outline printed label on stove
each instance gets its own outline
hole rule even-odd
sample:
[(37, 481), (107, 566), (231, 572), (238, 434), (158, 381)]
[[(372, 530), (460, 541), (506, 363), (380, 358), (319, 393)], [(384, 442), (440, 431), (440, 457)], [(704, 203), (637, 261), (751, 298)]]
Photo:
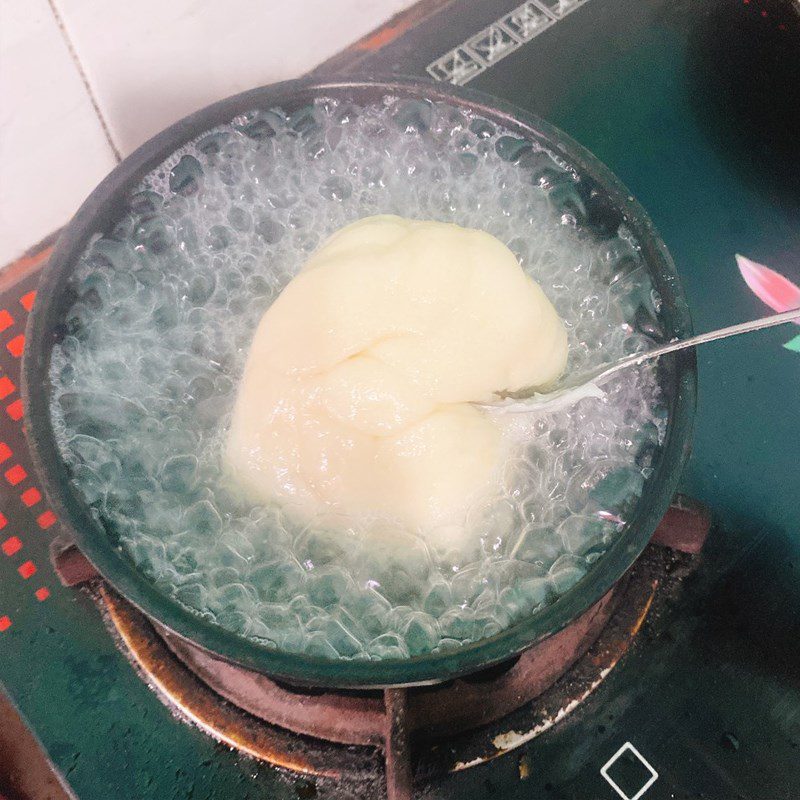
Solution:
[(626, 742), (609, 760), (601, 769), (600, 773), (623, 800), (640, 800), (655, 782), (658, 778), (658, 773), (641, 754), (631, 742)]
[(425, 70), (437, 80), (463, 86), (478, 75), (588, 1), (584, 0), (529, 0), (432, 62)]

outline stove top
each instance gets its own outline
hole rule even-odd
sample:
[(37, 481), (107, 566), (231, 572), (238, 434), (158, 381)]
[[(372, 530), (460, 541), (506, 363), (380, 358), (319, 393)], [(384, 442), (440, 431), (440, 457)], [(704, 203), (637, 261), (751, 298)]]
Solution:
[[(524, 3), (496, 0), (425, 1), (413, 12), (323, 67), (357, 72), (427, 74), (487, 91), (548, 118), (591, 150), (622, 179), (650, 213), (679, 267), (698, 331), (765, 313), (740, 282), (733, 257), (737, 251), (800, 278), (800, 173), (795, 136), (800, 127), (797, 93), (800, 21), (789, 2), (758, 0), (538, 0)], [(773, 330), (748, 339), (710, 345), (699, 353), (700, 400), (693, 456), (684, 477), (684, 490), (710, 506), (717, 520), (697, 570), (682, 583), (682, 590), (647, 620), (626, 657), (573, 713), (508, 756), (439, 778), (424, 794), (433, 798), (533, 798), (589, 800), (690, 798), (768, 800), (797, 797), (800, 779), (800, 472), (796, 466), (800, 432), (793, 409), (800, 390), (799, 356), (781, 347), (787, 332)], [(47, 556), (58, 526), (37, 486), (24, 444), (17, 387), (25, 318), (34, 296), (37, 263), (26, 262), (0, 282), (0, 683), (78, 800), (117, 798), (260, 798), (369, 797), (381, 790), (288, 774), (217, 743), (205, 733), (176, 719), (119, 651), (89, 593), (60, 586)], [(23, 768), (15, 779), (33, 797), (57, 797), (56, 792)], [(30, 773), (42, 769), (31, 755)]]

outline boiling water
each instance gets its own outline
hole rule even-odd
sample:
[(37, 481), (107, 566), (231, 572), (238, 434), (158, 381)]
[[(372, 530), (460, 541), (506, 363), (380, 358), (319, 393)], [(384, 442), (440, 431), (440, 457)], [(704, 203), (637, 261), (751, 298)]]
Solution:
[(656, 302), (636, 247), (623, 229), (613, 238), (597, 239), (581, 228), (582, 204), (567, 166), (483, 120), (447, 106), (387, 99), (379, 106), (360, 108), (322, 100), (289, 116), (276, 109), (242, 116), (182, 149), (149, 176), (114, 229), (91, 243), (73, 274), (74, 300), (52, 357), (52, 416), (61, 450), (75, 483), (109, 534), (157, 587), (206, 619), (272, 647), (331, 658), (382, 659), (455, 649), (495, 633), (544, 607), (573, 586), (613, 542), (639, 497), (666, 422), (652, 365), (628, 370), (609, 385), (605, 400), (585, 399), (570, 409), (522, 417), (511, 422), (518, 445), (505, 470), (502, 491), (488, 506), (472, 509), (463, 546), (442, 550), (411, 531), (391, 530), (385, 538), (295, 521), (281, 508), (248, 505), (226, 482), (220, 455), (252, 334), (263, 312), (326, 236), (347, 223), (376, 212), (447, 221), (486, 230), (508, 244), (553, 302), (569, 331), (571, 371), (647, 347)]

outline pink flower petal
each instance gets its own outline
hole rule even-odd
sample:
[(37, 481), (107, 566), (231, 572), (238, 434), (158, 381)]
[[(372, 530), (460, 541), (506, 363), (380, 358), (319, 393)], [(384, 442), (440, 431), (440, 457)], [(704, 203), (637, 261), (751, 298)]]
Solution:
[(746, 283), (755, 295), (776, 312), (782, 312), (800, 308), (800, 288), (782, 275), (763, 265), (738, 254), (735, 256), (739, 270)]

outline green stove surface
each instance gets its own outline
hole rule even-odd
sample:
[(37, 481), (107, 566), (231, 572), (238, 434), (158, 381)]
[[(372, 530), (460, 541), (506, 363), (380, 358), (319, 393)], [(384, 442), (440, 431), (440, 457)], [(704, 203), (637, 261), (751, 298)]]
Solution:
[[(797, 797), (800, 790), (800, 432), (796, 410), (800, 387), (800, 356), (781, 347), (797, 330), (780, 329), (707, 346), (699, 352), (700, 396), (693, 455), (684, 477), (684, 489), (711, 507), (719, 523), (706, 546), (702, 565), (672, 609), (648, 623), (633, 651), (584, 705), (556, 727), (502, 760), (454, 775), (424, 792), (434, 798), (556, 798), (611, 800), (619, 796), (599, 770), (628, 741), (659, 775), (641, 797), (771, 800)], [(747, 291), (736, 270), (733, 253), (744, 253), (800, 282), (800, 161), (797, 150), (800, 31), (790, 4), (755, 0), (588, 0), (472, 79), (471, 84), (546, 117), (590, 149), (622, 179), (650, 213), (678, 265), (698, 331), (765, 314), (767, 309)], [(0, 681), (79, 800), (118, 798), (291, 798), (371, 796), (370, 788), (349, 788), (287, 776), (217, 744), (198, 730), (177, 721), (116, 649), (93, 603), (83, 592), (60, 587), (47, 560), (47, 546), (59, 525), (50, 523), (45, 500), (27, 491), (37, 487), (24, 447), (15, 390), (0, 379), (0, 460), (0, 523)], [(357, 72), (424, 74), (429, 65), (521, 4), (458, 0), (377, 51), (360, 51), (340, 63)], [(0, 312), (0, 355), (4, 374), (15, 388), (25, 308), (20, 302), (36, 284), (33, 275), (2, 297), (11, 322)], [(612, 773), (631, 799), (650, 775), (629, 761)], [(520, 778), (520, 757), (528, 764), (528, 778)]]

